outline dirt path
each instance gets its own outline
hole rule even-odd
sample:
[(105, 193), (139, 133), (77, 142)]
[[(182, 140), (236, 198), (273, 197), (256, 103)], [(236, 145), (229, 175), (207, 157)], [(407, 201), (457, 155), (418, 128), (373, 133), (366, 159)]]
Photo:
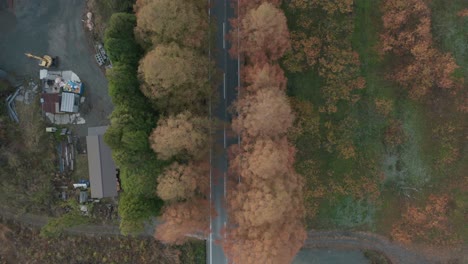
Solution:
[[(378, 251), (383, 253), (395, 264), (399, 263), (404, 264), (456, 263), (468, 263), (467, 254), (467, 248), (451, 249), (450, 252), (445, 252), (446, 250), (439, 248), (431, 251), (426, 249), (414, 247), (410, 248), (389, 240), (382, 236), (371, 233), (363, 232), (341, 231), (310, 231), (304, 247), (311, 248), (350, 249), (357, 249), (361, 250), (368, 249)], [(460, 262), (448, 262), (457, 260)]]
[[(370, 233), (363, 232), (343, 231), (310, 231), (304, 247), (309, 248), (346, 249), (364, 250), (369, 249), (384, 253), (394, 264), (414, 264), (449, 263), (449, 261), (458, 259), (459, 262), (451, 262), (454, 263), (468, 263), (468, 251), (467, 247), (447, 252), (441, 248), (433, 249), (413, 247), (409, 248), (389, 240), (382, 236)], [(66, 229), (66, 232), (72, 234), (83, 234), (93, 236), (97, 235), (104, 236), (116, 236), (121, 234), (117, 225), (85, 225)], [(11, 210), (0, 209), (0, 217), (6, 219), (15, 220), (24, 225), (40, 228), (47, 223), (47, 217), (30, 214), (14, 214)], [(151, 224), (146, 226), (143, 236), (152, 236), (157, 222), (155, 221)]]

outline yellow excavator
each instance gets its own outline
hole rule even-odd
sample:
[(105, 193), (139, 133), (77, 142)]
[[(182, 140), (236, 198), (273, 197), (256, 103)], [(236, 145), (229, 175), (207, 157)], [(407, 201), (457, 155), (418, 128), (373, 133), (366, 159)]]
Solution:
[(48, 68), (56, 66), (57, 62), (57, 57), (52, 58), (52, 57), (48, 55), (44, 55), (43, 57), (36, 56), (30, 53), (25, 53), (26, 56), (30, 58), (33, 58), (39, 60), (39, 66), (43, 67)]

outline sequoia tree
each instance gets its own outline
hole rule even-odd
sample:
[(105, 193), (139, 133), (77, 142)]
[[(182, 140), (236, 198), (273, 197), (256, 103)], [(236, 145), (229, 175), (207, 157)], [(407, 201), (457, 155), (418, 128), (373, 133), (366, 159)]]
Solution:
[(175, 162), (170, 167), (166, 168), (162, 175), (158, 176), (157, 194), (162, 200), (168, 201), (190, 199), (198, 193), (200, 195), (206, 195), (208, 191), (208, 167), (201, 164), (190, 163), (186, 165)]
[(149, 138), (152, 149), (158, 154), (158, 158), (165, 160), (167, 160), (176, 155), (189, 156), (196, 159), (205, 156), (208, 145), (208, 132), (209, 120), (205, 118), (193, 116), (190, 112), (184, 112), (175, 116), (170, 116), (159, 121), (157, 126), (153, 131)]
[(236, 50), (236, 45), (233, 46), (232, 54), (237, 54), (237, 52), (245, 53), (249, 58), (251, 60), (255, 62), (266, 62), (270, 60), (278, 60), (290, 46), (289, 37), (289, 32), (287, 27), (286, 18), (283, 12), (277, 8), (272, 4), (265, 2), (255, 9), (251, 9), (240, 22), (240, 36), (233, 36), (240, 38), (240, 45), (239, 50)]
[(283, 91), (277, 88), (270, 89), (262, 89), (253, 94), (249, 93), (238, 100), (235, 105), (238, 115), (232, 122), (232, 126), (235, 132), (251, 138), (262, 135), (270, 137), (285, 134), (292, 124), (294, 117), (290, 106), (288, 100)]
[(182, 244), (188, 239), (187, 235), (192, 234), (196, 235), (197, 234), (205, 235), (209, 230), (209, 219), (210, 215), (209, 208), (209, 202), (203, 198), (190, 201), (172, 204), (168, 205), (165, 209), (162, 218), (163, 224), (157, 226), (155, 233), (155, 237), (162, 242), (167, 243)]

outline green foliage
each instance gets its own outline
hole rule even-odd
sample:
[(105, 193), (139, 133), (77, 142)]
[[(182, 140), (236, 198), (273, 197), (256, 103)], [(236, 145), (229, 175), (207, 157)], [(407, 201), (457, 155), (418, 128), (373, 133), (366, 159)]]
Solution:
[(109, 81), (109, 95), (111, 96), (112, 100), (115, 105), (124, 106), (131, 108), (138, 108), (136, 109), (146, 108), (147, 103), (146, 99), (140, 91), (139, 87), (139, 83), (135, 73), (134, 67), (125, 63), (114, 63), (113, 68), (107, 71), (107, 77)]
[[(124, 192), (120, 195), (119, 202), (119, 214), (121, 218), (120, 227), (122, 234), (126, 235), (131, 234), (135, 234), (143, 231), (144, 226), (145, 222), (161, 210), (163, 202), (155, 196), (149, 196), (141, 194), (128, 192)], [(129, 188), (132, 192), (135, 190)]]
[(46, 225), (42, 227), (41, 232), (40, 230), (40, 235), (47, 238), (56, 237), (62, 234), (66, 228), (72, 227), (74, 226), (86, 224), (91, 222), (91, 219), (87, 216), (82, 215), (79, 206), (78, 201), (71, 199), (62, 206), (70, 208), (70, 211), (58, 217), (50, 219)]
[(165, 164), (158, 160), (155, 153), (150, 148), (148, 138), (157, 122), (157, 115), (151, 107), (151, 103), (143, 95), (140, 91), (137, 76), (137, 65), (142, 53), (133, 36), (133, 29), (136, 23), (135, 15), (118, 13), (111, 17), (110, 23), (105, 35), (105, 46), (109, 53), (114, 66), (107, 74), (109, 81), (109, 93), (115, 106), (110, 118), (111, 124), (103, 138), (112, 150), (113, 158), (120, 170), (120, 174), (123, 191), (119, 198), (119, 214), (121, 218), (120, 229), (123, 234), (131, 234), (140, 232), (144, 228), (144, 224), (150, 217), (158, 215), (162, 206), (162, 202), (155, 194), (157, 177)]
[(180, 246), (176, 246), (182, 251), (181, 258), (181, 263), (188, 264), (202, 264), (206, 263), (206, 245), (203, 241), (197, 240), (193, 240), (195, 241), (190, 241)]
[(133, 0), (101, 0), (102, 4), (104, 5), (110, 10), (114, 13), (115, 12), (128, 12), (132, 11), (133, 5), (135, 1)]
[(136, 24), (136, 18), (134, 14), (120, 13), (114, 13), (111, 17), (108, 28), (106, 30), (104, 40), (106, 50), (112, 63), (119, 63), (119, 62), (130, 65), (137, 65), (138, 62), (141, 56), (142, 51), (134, 39), (133, 30)]
[(369, 264), (391, 264), (390, 260), (382, 253), (377, 251), (369, 250), (364, 250), (364, 256), (369, 260)]
[(465, 78), (465, 82), (468, 81), (468, 46), (465, 44), (468, 43), (468, 18), (457, 16), (458, 12), (467, 7), (465, 0), (455, 0), (449, 1), (439, 0), (435, 0), (430, 2), (430, 6), (432, 11), (432, 29), (435, 40), (448, 52), (452, 53), (456, 60), (457, 64), (461, 66), (460, 71), (462, 71)]

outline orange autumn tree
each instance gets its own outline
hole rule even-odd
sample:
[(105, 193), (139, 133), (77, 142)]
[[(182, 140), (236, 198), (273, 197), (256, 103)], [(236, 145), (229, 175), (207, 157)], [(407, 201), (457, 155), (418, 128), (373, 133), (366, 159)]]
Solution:
[(182, 244), (188, 239), (187, 235), (200, 235), (205, 236), (209, 230), (209, 219), (210, 215), (209, 208), (209, 201), (205, 199), (193, 199), (189, 201), (171, 204), (167, 205), (162, 216), (163, 224), (157, 226), (155, 233), (155, 238), (165, 243), (176, 244)]
[(194, 159), (202, 159), (207, 152), (209, 119), (208, 118), (195, 116), (187, 111), (176, 115), (172, 115), (166, 118), (162, 118), (158, 123), (158, 126), (154, 129), (149, 138), (151, 147), (157, 154), (159, 159), (168, 160), (175, 156), (190, 157)]
[(158, 196), (165, 201), (177, 201), (190, 199), (199, 194), (207, 195), (209, 185), (207, 176), (210, 168), (205, 164), (198, 164), (191, 162), (188, 164), (180, 164), (176, 162), (166, 168), (162, 174), (158, 178), (157, 192)]
[(408, 206), (400, 221), (393, 225), (391, 235), (394, 239), (404, 243), (409, 243), (416, 240), (422, 240), (422, 241), (437, 245), (443, 245), (456, 243), (459, 241), (454, 238), (450, 225), (448, 217), (450, 199), (448, 195), (430, 195), (425, 206), (420, 208), (413, 206)]
[[(241, 151), (242, 155), (238, 155), (230, 162), (230, 173), (242, 175), (242, 181), (228, 193), (228, 206), (230, 213), (231, 221), (237, 227), (228, 230), (228, 239), (225, 243), (224, 248), (230, 259), (237, 263), (290, 263), (302, 245), (306, 235), (302, 221), (304, 210), (302, 198), (302, 178), (293, 169), (295, 148), (288, 143), (286, 138), (274, 140), (258, 138), (253, 145), (245, 145)], [(234, 149), (239, 147), (234, 145)]]
[[(239, 55), (245, 62), (241, 74), (244, 85), (241, 95), (234, 104), (232, 109), (236, 112), (232, 124), (233, 130), (241, 136), (242, 144), (230, 146), (229, 157), (229, 179), (240, 179), (229, 184), (227, 207), (230, 221), (225, 231), (227, 239), (223, 241), (223, 248), (229, 260), (235, 263), (290, 263), (301, 247), (306, 237), (303, 220), (304, 212), (302, 193), (303, 179), (293, 169), (295, 149), (288, 141), (286, 135), (294, 119), (290, 104), (285, 92), (286, 80), (284, 73), (276, 62), (289, 48), (289, 35), (284, 14), (278, 9), (280, 1), (257, 0), (249, 1), (241, 0), (238, 12), (240, 18), (230, 21), (234, 28), (230, 35), (234, 43), (239, 39), (242, 44), (238, 50), (236, 45), (229, 51), (235, 56)], [(237, 36), (237, 27), (241, 35)]]
[(245, 68), (244, 66), (242, 75), (245, 76), (245, 83), (248, 85), (244, 88), (250, 92), (254, 92), (264, 88), (267, 89), (274, 88), (278, 88), (282, 90), (286, 89), (287, 80), (281, 67), (277, 64), (272, 64), (266, 63), (264, 64), (256, 64), (252, 66), (248, 64)]
[[(231, 55), (235, 55), (239, 52), (246, 55), (251, 60), (254, 62), (264, 62), (278, 60), (290, 46), (289, 37), (289, 33), (284, 13), (272, 4), (265, 2), (256, 8), (249, 10), (245, 16), (241, 20), (238, 26), (240, 27), (240, 37), (233, 31), (234, 35), (232, 35), (235, 44), (238, 38), (242, 44), (238, 50), (236, 44), (230, 51)], [(233, 25), (237, 26), (236, 21)]]
[(391, 53), (399, 57), (401, 62), (391, 76), (395, 80), (404, 87), (409, 90), (410, 97), (417, 99), (429, 93), (431, 89), (436, 87), (446, 89), (456, 88), (456, 84), (451, 76), (458, 67), (453, 57), (449, 54), (444, 54), (432, 47), (433, 41), (431, 30), (431, 12), (425, 1), (421, 0), (385, 0), (382, 5), (383, 17), (383, 31), (380, 37), (381, 41), (381, 52), (384, 54)]
[(235, 107), (239, 115), (233, 119), (232, 124), (233, 129), (236, 133), (241, 134), (246, 136), (246, 140), (253, 137), (260, 136), (272, 136), (286, 133), (291, 126), (294, 118), (292, 111), (287, 98), (282, 91), (277, 88), (273, 88), (269, 89), (262, 89), (253, 94), (251, 93), (241, 98), (235, 103)]

